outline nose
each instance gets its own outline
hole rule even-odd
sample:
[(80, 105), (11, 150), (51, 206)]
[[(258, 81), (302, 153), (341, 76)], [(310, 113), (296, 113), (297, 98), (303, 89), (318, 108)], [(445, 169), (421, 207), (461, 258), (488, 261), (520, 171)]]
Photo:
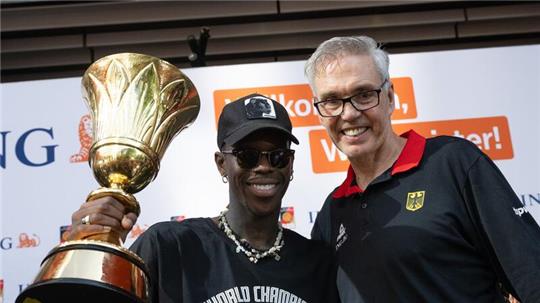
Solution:
[(348, 121), (356, 119), (363, 113), (354, 108), (352, 104), (349, 102), (345, 102), (343, 106), (344, 106), (343, 111), (341, 114), (341, 118), (344, 120)]
[(265, 153), (261, 153), (259, 157), (259, 160), (257, 166), (253, 169), (261, 172), (268, 171), (272, 169), (272, 167), (269, 161), (269, 154)]

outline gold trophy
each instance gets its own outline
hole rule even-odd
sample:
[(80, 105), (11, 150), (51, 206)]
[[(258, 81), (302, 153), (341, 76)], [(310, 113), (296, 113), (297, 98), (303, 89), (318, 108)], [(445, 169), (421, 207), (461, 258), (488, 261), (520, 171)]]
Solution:
[[(176, 135), (191, 124), (198, 115), (200, 104), (198, 94), (192, 82), (174, 65), (155, 57), (131, 53), (109, 55), (97, 61), (88, 68), (82, 79), (83, 96), (92, 115), (94, 140), (89, 155), (89, 163), (98, 182), (102, 187), (89, 194), (87, 201), (110, 195), (123, 203), (128, 212), (140, 213), (139, 204), (132, 194), (140, 191), (155, 178), (159, 170), (159, 164), (167, 147)], [(32, 284), (18, 296), (16, 303), (109, 302), (149, 302), (149, 281), (146, 267), (142, 259), (132, 252), (122, 247), (122, 239), (118, 233), (109, 232), (74, 241), (64, 242), (51, 250), (42, 263), (40, 271)]]

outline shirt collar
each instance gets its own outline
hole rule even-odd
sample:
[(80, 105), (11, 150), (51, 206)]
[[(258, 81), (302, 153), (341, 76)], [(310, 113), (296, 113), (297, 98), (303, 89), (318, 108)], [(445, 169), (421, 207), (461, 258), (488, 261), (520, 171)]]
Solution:
[[(425, 147), (425, 138), (417, 133), (413, 130), (409, 130), (400, 136), (407, 139), (406, 143), (398, 158), (391, 169), (391, 174), (392, 176), (399, 173), (405, 172), (418, 166), (422, 158)], [(360, 193), (364, 191), (355, 183), (356, 175), (351, 165), (349, 165), (346, 179), (336, 190), (332, 195), (333, 199), (345, 198), (356, 193)]]

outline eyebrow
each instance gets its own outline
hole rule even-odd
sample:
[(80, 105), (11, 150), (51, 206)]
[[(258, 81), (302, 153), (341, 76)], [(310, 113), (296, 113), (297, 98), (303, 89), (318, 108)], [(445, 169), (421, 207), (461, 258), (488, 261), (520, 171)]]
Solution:
[[(351, 96), (357, 94), (358, 94), (364, 91), (376, 90), (378, 88), (370, 84), (365, 83), (367, 84), (361, 84), (357, 86), (356, 86), (354, 90), (352, 90), (353, 93), (347, 96)], [(339, 99), (338, 95), (335, 91), (331, 91), (325, 93), (320, 96), (322, 97), (317, 99), (321, 100), (338, 99)]]
[(324, 93), (320, 98), (317, 99), (322, 100), (333, 99), (337, 98), (337, 94), (334, 92), (326, 92), (328, 93)]

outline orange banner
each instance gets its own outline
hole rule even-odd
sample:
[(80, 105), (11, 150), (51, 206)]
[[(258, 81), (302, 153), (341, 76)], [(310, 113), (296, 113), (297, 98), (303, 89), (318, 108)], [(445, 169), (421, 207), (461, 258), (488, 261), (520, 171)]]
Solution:
[[(398, 124), (394, 124), (393, 128), (396, 133), (400, 134), (412, 129), (426, 138), (442, 135), (449, 135), (464, 138), (475, 144), (493, 160), (509, 159), (513, 159), (513, 150), (507, 118), (503, 116), (496, 117), (474, 118), (468, 119), (435, 121)], [(326, 173), (346, 171), (349, 165), (345, 155), (340, 152), (334, 145), (324, 129), (318, 129), (309, 132), (309, 139), (313, 173)]]
[(399, 124), (393, 124), (393, 128), (395, 132), (400, 134), (410, 129), (414, 129), (418, 133), (425, 137), (431, 137), (439, 135), (449, 135), (464, 138), (475, 144), (493, 160), (508, 159), (513, 159), (513, 150), (507, 118), (503, 116), (492, 117), (474, 118), (455, 120), (448, 120)]
[(349, 163), (346, 156), (337, 149), (327, 134), (325, 129), (319, 129), (315, 130), (309, 131), (309, 140), (312, 165), (312, 169), (314, 173), (326, 173), (346, 171), (349, 165)]
[(392, 120), (412, 119), (417, 117), (417, 112), (412, 78), (408, 77), (402, 77), (400, 78), (393, 78), (391, 79), (394, 86), (395, 109), (392, 115)]
[(244, 88), (225, 90), (218, 90), (214, 91), (214, 104), (216, 124), (223, 107), (228, 103), (246, 95), (254, 93), (259, 93), (277, 101), (283, 105), (287, 110), (294, 127), (319, 125), (318, 117), (315, 109), (312, 104), (313, 95), (308, 84), (299, 84), (293, 85), (265, 87)]
[[(220, 114), (224, 106), (228, 103), (248, 94), (257, 93), (264, 95), (281, 103), (287, 110), (294, 127), (313, 126), (319, 125), (318, 115), (312, 103), (313, 95), (311, 90), (308, 84), (291, 85), (264, 87), (243, 88), (214, 91), (214, 105), (216, 126)], [(395, 110), (392, 117), (394, 120), (415, 118), (417, 114), (413, 86), (412, 79), (408, 77), (393, 78), (396, 106)]]

